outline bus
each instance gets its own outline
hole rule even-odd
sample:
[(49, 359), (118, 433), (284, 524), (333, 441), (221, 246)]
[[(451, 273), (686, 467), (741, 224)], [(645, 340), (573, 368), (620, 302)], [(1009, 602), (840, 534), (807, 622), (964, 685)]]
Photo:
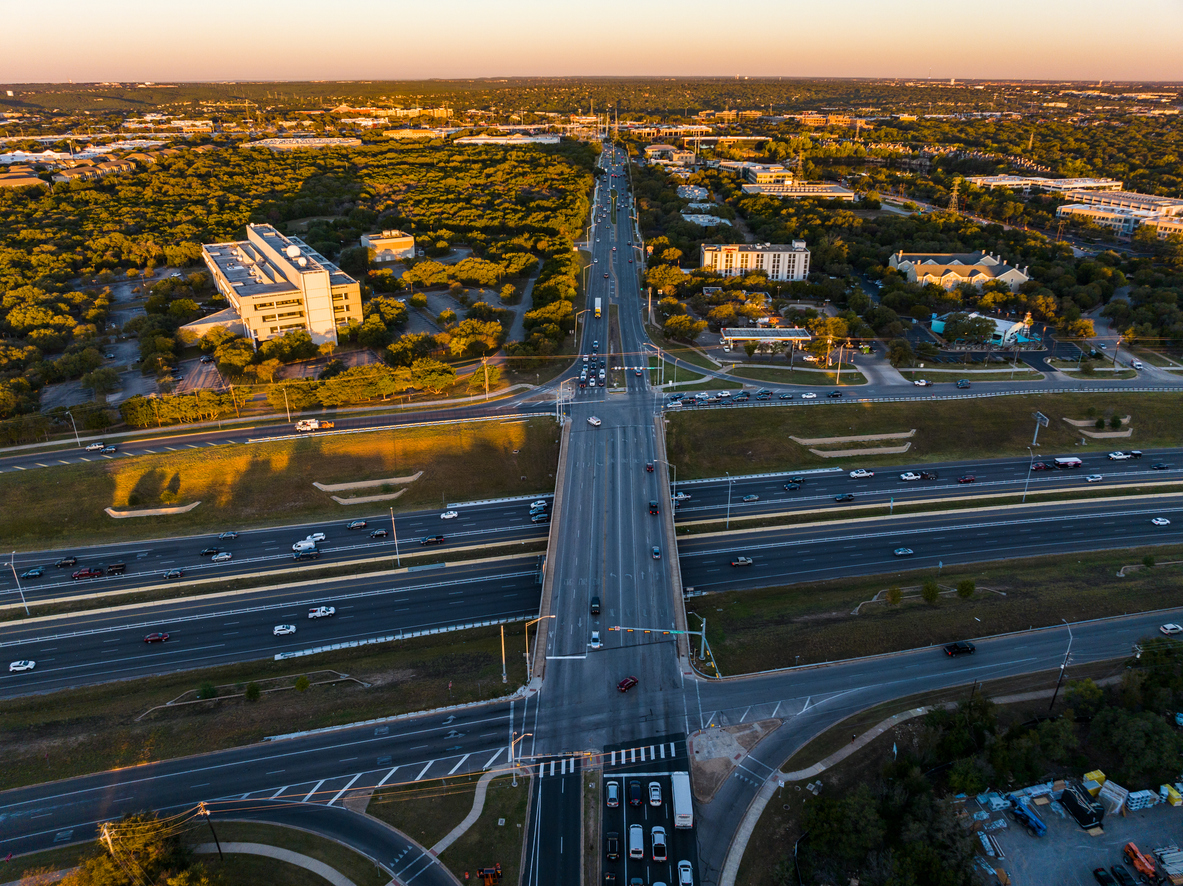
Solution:
[(595, 317), (600, 319), (601, 315), (601, 299), (596, 297), (594, 306), (595, 310)]

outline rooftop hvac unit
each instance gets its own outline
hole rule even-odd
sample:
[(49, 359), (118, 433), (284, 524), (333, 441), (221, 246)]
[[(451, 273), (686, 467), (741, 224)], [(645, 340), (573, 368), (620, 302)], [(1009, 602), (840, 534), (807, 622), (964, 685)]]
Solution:
[[(308, 266), (308, 262), (307, 258), (300, 256), (297, 260), (298, 265), (303, 268)], [(297, 247), (290, 247), (294, 249)]]
[(300, 256), (301, 249), (296, 244), (292, 244), (286, 247), (285, 252), (288, 257), (294, 259)]

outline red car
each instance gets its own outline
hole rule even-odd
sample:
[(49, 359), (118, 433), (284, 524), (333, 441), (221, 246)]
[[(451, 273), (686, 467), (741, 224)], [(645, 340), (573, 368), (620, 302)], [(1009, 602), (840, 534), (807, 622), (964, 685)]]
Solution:
[(1050, 470), (1051, 466), (1043, 462), (1034, 462), (1031, 466), (1031, 470), (1034, 471)]
[(639, 680), (635, 676), (628, 676), (620, 681), (617, 688), (621, 692), (625, 692), (639, 684)]
[(77, 580), (96, 577), (100, 577), (104, 574), (103, 569), (95, 567), (86, 567), (77, 571), (72, 574), (72, 579)]
[(961, 484), (972, 483), (976, 482), (976, 477), (973, 475), (964, 475), (959, 477), (957, 482)]
[(169, 633), (159, 632), (157, 633), (151, 633), (144, 638), (144, 643), (164, 642), (169, 639)]
[(654, 467), (653, 463), (647, 463), (646, 466), (646, 471), (651, 473), (654, 472)]

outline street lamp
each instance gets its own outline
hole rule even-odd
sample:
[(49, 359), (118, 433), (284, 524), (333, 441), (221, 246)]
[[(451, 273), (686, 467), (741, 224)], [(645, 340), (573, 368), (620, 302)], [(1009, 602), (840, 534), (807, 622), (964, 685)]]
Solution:
[(1024, 505), (1028, 489), (1030, 478), (1032, 472), (1033, 458), (1033, 453), (1032, 448), (1028, 445), (1029, 457), (1029, 466), (1023, 494), (1022, 502)]
[(517, 766), (515, 754), (515, 748), (517, 744), (525, 738), (534, 735), (531, 733), (525, 733), (520, 736), (515, 732), (512, 734), (517, 737), (511, 740), (510, 753), (510, 762), (513, 774), (513, 787), (517, 786), (516, 776), (517, 770)]
[(76, 443), (79, 448), (81, 448), (80, 440), (74, 419), (71, 412), (67, 409), (64, 413), (70, 418), (76, 438)]
[(1049, 714), (1055, 703), (1063, 678), (1066, 667), (1069, 662), (1073, 638), (1070, 624), (1063, 618), (1061, 620), (1067, 627), (1069, 634), (1069, 640), (1065, 655), (1061, 665), (1057, 682), (1049, 708)]
[(590, 311), (592, 309), (585, 309), (575, 314), (574, 344), (577, 352), (581, 349), (580, 348), (578, 337), (578, 320), (581, 315)]
[(25, 597), (23, 593), (23, 589), (20, 584), (19, 577), (15, 568), (15, 552), (13, 550), (10, 561), (10, 566), (20, 594), (23, 602), (27, 618), (30, 614)]
[(528, 627), (547, 618), (556, 618), (556, 615), (547, 615), (528, 621), (525, 625), (525, 653), (527, 669), (527, 682), (529, 682), (531, 673), (530, 660), (530, 655), (528, 639)]
[(727, 515), (726, 518), (726, 529), (729, 530), (729, 519), (732, 488), (732, 483), (729, 472), (724, 472), (727, 474), (728, 490)]

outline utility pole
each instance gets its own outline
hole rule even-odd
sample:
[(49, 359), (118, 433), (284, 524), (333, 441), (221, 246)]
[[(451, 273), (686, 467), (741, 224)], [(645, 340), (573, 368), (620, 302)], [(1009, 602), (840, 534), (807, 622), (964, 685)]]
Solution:
[(204, 801), (199, 804), (200, 812), (205, 818), (213, 836), (218, 850), (220, 862), (225, 860), (215, 831), (212, 824), (211, 813)]
[(390, 516), (392, 528), (392, 533), (394, 541), (396, 554), (396, 566), (401, 567), (401, 559), (399, 555), (397, 532), (392, 507), (390, 507)]
[(75, 421), (70, 410), (66, 410), (65, 414), (70, 418), (72, 424), (76, 439), (76, 445), (81, 448), (80, 440)]
[(500, 627), (501, 650), (502, 666), (502, 680), (503, 684), (507, 682), (506, 660), (505, 649), (504, 623)]
[(1053, 708), (1058, 695), (1066, 667), (1069, 662), (1073, 638), (1070, 625), (1065, 619), (1061, 619), (1068, 629), (1069, 635), (1069, 640), (1065, 655), (1061, 665), (1056, 685), (1048, 711), (1050, 713)]
[(285, 411), (287, 415), (287, 420), (289, 424), (291, 422), (290, 413), (290, 407), (287, 394), (286, 393), (286, 385), (281, 385), (281, 389), (283, 393), (285, 401)]

